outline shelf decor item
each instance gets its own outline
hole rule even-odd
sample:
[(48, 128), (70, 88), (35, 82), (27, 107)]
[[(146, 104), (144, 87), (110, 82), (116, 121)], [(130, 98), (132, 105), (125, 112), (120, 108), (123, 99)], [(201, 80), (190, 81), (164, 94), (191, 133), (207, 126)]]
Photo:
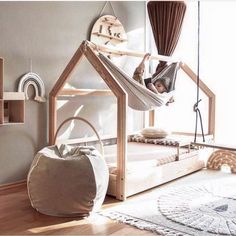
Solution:
[(93, 26), (90, 38), (90, 41), (100, 45), (106, 45), (115, 46), (122, 45), (122, 46), (127, 44), (127, 36), (126, 34), (123, 26), (117, 17), (110, 15), (106, 15), (99, 18), (98, 19)]
[[(113, 7), (110, 1), (107, 1), (104, 5), (100, 13), (98, 18), (92, 28), (90, 36), (90, 40), (91, 42), (96, 44), (97, 45), (104, 45), (111, 46), (122, 49), (125, 49), (127, 45), (128, 39), (127, 40), (127, 35), (124, 28), (122, 24), (116, 15)], [(103, 15), (102, 17), (103, 12), (106, 7), (108, 3), (109, 3), (113, 12), (113, 15)]]

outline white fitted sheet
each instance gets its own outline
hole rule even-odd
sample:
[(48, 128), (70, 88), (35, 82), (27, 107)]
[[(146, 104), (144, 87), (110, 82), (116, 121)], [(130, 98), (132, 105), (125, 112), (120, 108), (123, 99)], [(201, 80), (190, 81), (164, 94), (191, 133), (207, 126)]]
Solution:
[[(127, 142), (127, 161), (126, 165), (128, 174), (129, 173), (135, 172), (143, 170), (172, 162), (176, 160), (177, 152), (177, 147), (151, 144), (131, 142)], [(117, 146), (116, 144), (114, 145), (104, 146), (105, 158), (106, 162), (109, 168), (109, 172), (112, 174), (116, 174), (117, 170), (116, 158)], [(180, 154), (187, 153), (189, 149), (181, 148), (180, 150)]]

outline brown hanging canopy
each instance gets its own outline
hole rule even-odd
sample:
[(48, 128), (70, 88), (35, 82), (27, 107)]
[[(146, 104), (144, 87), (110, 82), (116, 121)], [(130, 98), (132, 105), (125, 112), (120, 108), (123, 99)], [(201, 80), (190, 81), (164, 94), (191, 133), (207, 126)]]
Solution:
[[(155, 42), (158, 52), (158, 54), (167, 56), (171, 56), (175, 49), (180, 36), (183, 21), (186, 9), (186, 4), (182, 1), (149, 1), (147, 6), (150, 22), (152, 29)], [(166, 61), (161, 61), (158, 65), (156, 70), (157, 75), (166, 65)]]

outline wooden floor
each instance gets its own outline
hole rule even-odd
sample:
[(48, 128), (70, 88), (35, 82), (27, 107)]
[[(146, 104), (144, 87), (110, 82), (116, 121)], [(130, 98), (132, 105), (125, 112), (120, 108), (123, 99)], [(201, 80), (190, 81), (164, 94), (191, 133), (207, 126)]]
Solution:
[[(126, 224), (118, 223), (102, 216), (90, 217), (85, 219), (71, 218), (64, 218), (47, 216), (39, 213), (32, 208), (29, 201), (26, 186), (21, 184), (17, 187), (7, 189), (0, 188), (0, 235), (28, 235), (32, 234), (41, 235), (143, 235), (152, 236), (156, 235), (148, 231), (140, 230)], [(235, 175), (228, 173), (223, 173), (219, 171), (206, 170), (202, 170), (195, 173), (170, 182), (147, 191), (141, 194), (128, 198), (128, 202), (136, 199), (140, 197), (143, 198), (147, 194), (154, 192), (155, 193), (167, 190), (170, 187), (177, 187), (186, 186), (186, 184), (190, 184), (209, 183), (209, 181), (215, 181), (225, 183), (229, 181), (235, 181)], [(122, 203), (112, 198), (107, 198), (102, 208), (107, 208), (121, 204)]]
[[(0, 192), (0, 235), (28, 235), (32, 234), (47, 235), (157, 235), (150, 232), (141, 230), (140, 230), (126, 224), (118, 223), (101, 216), (91, 217), (86, 219), (53, 217), (44, 215), (39, 213), (32, 208), (29, 201), (27, 193), (26, 185), (25, 185), (1, 191)], [(104, 208), (111, 206), (118, 205), (120, 202), (112, 198), (107, 198), (103, 207)]]
[[(0, 189), (0, 235), (28, 235), (32, 234), (41, 235), (143, 235), (152, 236), (157, 235), (150, 232), (138, 229), (129, 225), (116, 222), (104, 217), (96, 215), (85, 219), (53, 217), (41, 214), (33, 209), (30, 204), (27, 193), (26, 184), (20, 184), (19, 187)], [(218, 171), (206, 170), (203, 170), (186, 176), (149, 190), (135, 196), (128, 198), (128, 202), (136, 199), (140, 197), (143, 198), (147, 194), (154, 192), (155, 194), (168, 189), (168, 187), (177, 187), (186, 186), (186, 184), (199, 184), (200, 182), (205, 183), (211, 181), (221, 181), (225, 183), (229, 181), (235, 180), (235, 175)], [(103, 208), (108, 208), (112, 206), (116, 206), (122, 203), (112, 198), (107, 197), (105, 203), (103, 204)]]

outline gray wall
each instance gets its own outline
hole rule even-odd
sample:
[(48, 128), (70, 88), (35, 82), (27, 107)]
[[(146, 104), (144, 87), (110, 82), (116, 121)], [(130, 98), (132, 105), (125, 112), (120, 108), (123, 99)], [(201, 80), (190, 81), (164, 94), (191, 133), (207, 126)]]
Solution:
[[(4, 91), (16, 91), (18, 81), (21, 76), (29, 71), (29, 59), (31, 58), (33, 62), (33, 71), (39, 74), (44, 81), (47, 95), (77, 48), (84, 39), (89, 39), (89, 34), (92, 26), (99, 14), (105, 2), (96, 2), (85, 1), (81, 2), (0, 2), (0, 57), (4, 57), (5, 63), (4, 86)], [(33, 101), (26, 101), (26, 111), (25, 124), (21, 125), (5, 126), (0, 127), (0, 184), (5, 184), (25, 179), (30, 164), (36, 152), (43, 147), (47, 145), (47, 103), (40, 104)], [(134, 2), (122, 1), (120, 2), (112, 2), (116, 14), (124, 26), (129, 38), (130, 48), (143, 49), (144, 45), (145, 7), (145, 2)], [(89, 110), (84, 112), (89, 119), (94, 121), (96, 106), (92, 105)], [(66, 107), (64, 116), (60, 109), (61, 118), (67, 118), (70, 108)], [(107, 101), (101, 101), (105, 116), (107, 116), (106, 104)], [(125, 63), (126, 70), (133, 70), (133, 64)], [(113, 14), (109, 4), (103, 13)], [(85, 73), (87, 67), (86, 63), (82, 63), (82, 73)], [(135, 31), (141, 29), (141, 33), (136, 38)], [(101, 130), (103, 124), (97, 123), (98, 129)], [(134, 124), (140, 123), (141, 118), (136, 119)], [(90, 97), (89, 104), (93, 102)], [(131, 111), (131, 116), (135, 113)], [(100, 116), (95, 119), (100, 120)]]

